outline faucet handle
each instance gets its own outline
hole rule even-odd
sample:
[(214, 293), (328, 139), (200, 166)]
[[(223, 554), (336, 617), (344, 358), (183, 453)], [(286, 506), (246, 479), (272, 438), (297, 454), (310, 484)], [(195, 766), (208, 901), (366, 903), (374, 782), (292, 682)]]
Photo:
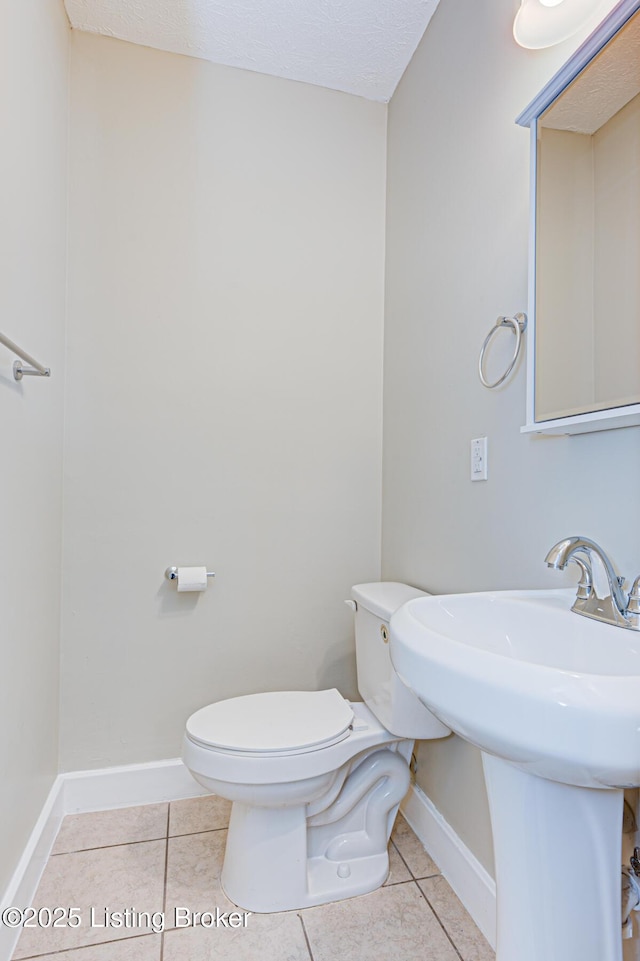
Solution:
[(640, 575), (637, 576), (634, 582), (629, 595), (626, 613), (640, 615)]
[(593, 587), (593, 582), (592, 573), (589, 565), (580, 558), (574, 555), (571, 559), (579, 568), (581, 572), (581, 576), (578, 585), (576, 597), (583, 600), (588, 599), (591, 595)]

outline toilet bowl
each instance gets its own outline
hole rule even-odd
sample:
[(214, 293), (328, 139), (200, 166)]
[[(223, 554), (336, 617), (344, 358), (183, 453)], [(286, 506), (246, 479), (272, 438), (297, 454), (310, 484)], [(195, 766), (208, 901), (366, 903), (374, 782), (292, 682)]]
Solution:
[(388, 654), (388, 620), (399, 605), (423, 593), (406, 585), (389, 582), (354, 586), (351, 600), (356, 612), (356, 648), (359, 690), (366, 702), (349, 702), (337, 690), (268, 692), (227, 699), (202, 708), (188, 719), (183, 744), (183, 761), (196, 780), (209, 791), (233, 801), (221, 880), (225, 893), (236, 905), (260, 913), (297, 909), (366, 893), (382, 885), (388, 873), (388, 841), (398, 807), (410, 784), (409, 763), (415, 738), (443, 737), (450, 733), (397, 678)]

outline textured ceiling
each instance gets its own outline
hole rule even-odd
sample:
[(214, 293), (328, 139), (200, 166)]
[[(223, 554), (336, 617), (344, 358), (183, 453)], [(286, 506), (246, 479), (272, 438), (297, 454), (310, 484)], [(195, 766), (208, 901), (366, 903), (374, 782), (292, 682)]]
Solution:
[(384, 102), (390, 99), (440, 0), (64, 0), (72, 28), (119, 38), (134, 43), (204, 59), (217, 63), (310, 83)]

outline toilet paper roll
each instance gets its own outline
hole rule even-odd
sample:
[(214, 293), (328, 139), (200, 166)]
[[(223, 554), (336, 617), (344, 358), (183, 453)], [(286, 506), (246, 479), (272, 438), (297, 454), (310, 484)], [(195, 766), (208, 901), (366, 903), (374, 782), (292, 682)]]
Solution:
[(205, 565), (196, 567), (177, 567), (178, 592), (197, 592), (206, 590), (207, 586), (207, 573)]

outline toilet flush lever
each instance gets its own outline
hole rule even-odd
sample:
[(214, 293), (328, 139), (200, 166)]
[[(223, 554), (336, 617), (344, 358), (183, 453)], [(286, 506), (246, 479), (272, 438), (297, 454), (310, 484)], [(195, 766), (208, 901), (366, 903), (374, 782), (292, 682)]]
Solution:
[(355, 600), (349, 599), (344, 602), (353, 612), (357, 612), (357, 603)]

